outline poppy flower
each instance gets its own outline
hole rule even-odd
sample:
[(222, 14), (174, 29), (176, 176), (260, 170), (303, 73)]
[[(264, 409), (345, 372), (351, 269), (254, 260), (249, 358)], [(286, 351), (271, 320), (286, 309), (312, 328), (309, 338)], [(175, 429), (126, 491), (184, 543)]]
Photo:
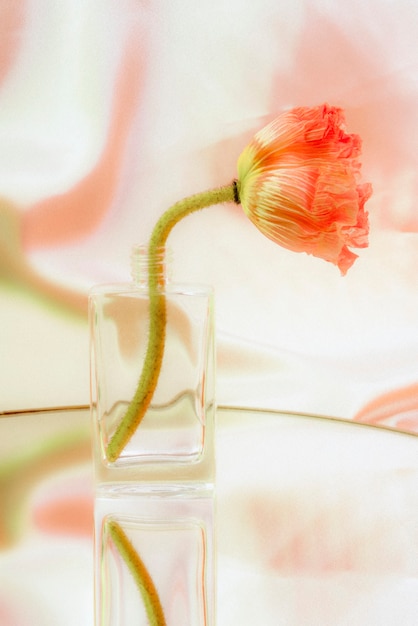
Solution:
[(259, 132), (241, 154), (238, 161), (237, 193), (244, 212), (264, 235), (284, 247), (297, 252), (305, 252), (334, 263), (344, 275), (358, 256), (348, 248), (363, 248), (368, 246), (368, 216), (364, 209), (364, 204), (373, 191), (369, 183), (360, 183), (360, 168), (361, 140), (358, 135), (345, 133), (345, 121), (342, 109), (325, 104), (317, 107), (300, 107), (281, 114)]
[(357, 257), (348, 247), (362, 248), (368, 245), (368, 216), (363, 207), (372, 192), (370, 183), (359, 183), (361, 142), (359, 135), (345, 133), (343, 109), (325, 104), (317, 107), (298, 107), (282, 114), (258, 132), (239, 157), (237, 165), (238, 179), (223, 187), (198, 193), (178, 201), (161, 216), (154, 227), (148, 247), (150, 268), (149, 281), (150, 311), (149, 343), (140, 379), (134, 396), (107, 446), (106, 453), (109, 462), (116, 461), (142, 420), (150, 404), (158, 381), (164, 350), (166, 318), (166, 301), (159, 291), (156, 268), (157, 260), (172, 229), (181, 219), (198, 210), (224, 202), (235, 202), (242, 205), (244, 212), (263, 234), (284, 247), (297, 252), (305, 252), (334, 263), (344, 275)]

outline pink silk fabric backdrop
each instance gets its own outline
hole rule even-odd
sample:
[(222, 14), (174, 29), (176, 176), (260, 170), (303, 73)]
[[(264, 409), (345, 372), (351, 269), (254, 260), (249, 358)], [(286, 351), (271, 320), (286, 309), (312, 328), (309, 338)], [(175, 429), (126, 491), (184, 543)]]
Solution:
[(171, 203), (194, 192), (230, 182), (234, 178), (236, 159), (252, 133), (284, 107), (327, 101), (345, 108), (349, 129), (360, 134), (364, 140), (363, 175), (374, 184), (374, 195), (368, 204), (371, 224), (370, 244), (345, 279), (327, 263), (283, 250), (263, 238), (235, 206), (214, 207), (187, 219), (171, 234), (176, 279), (212, 283), (216, 288), (218, 343), (218, 402), (317, 413), (418, 429), (418, 330), (417, 213), (415, 207), (417, 184), (417, 95), (415, 42), (418, 10), (407, 3), (377, 2), (336, 8), (333, 2), (262, 2), (241, 12), (240, 3), (212, 4), (133, 2), (88, 2), (79, 7), (64, 1), (48, 8), (34, 1), (3, 4), (1, 9), (0, 102), (1, 171), (0, 175), (2, 340), (3, 409), (88, 402), (86, 292), (93, 283), (129, 280), (129, 256), (132, 245), (145, 242), (156, 219)]
[[(207, 282), (215, 287), (218, 361), (217, 403), (319, 414), (418, 432), (418, 71), (418, 5), (408, 0), (355, 0), (345, 3), (328, 0), (262, 0), (244, 4), (238, 1), (100, 0), (45, 2), (41, 0), (21, 0), (0, 3), (0, 320), (1, 411), (89, 403), (87, 292), (94, 283), (130, 281), (129, 260), (132, 245), (145, 243), (158, 216), (175, 201), (187, 195), (230, 182), (236, 176), (236, 159), (254, 132), (284, 108), (325, 102), (345, 108), (349, 130), (363, 136), (363, 178), (372, 182), (375, 192), (367, 205), (371, 221), (370, 244), (343, 279), (336, 268), (320, 260), (281, 249), (260, 235), (236, 206), (217, 206), (192, 216), (178, 225), (169, 240), (174, 254), (174, 277), (180, 281)], [(60, 516), (53, 523), (51, 511), (67, 506), (58, 494), (54, 504), (39, 505), (33, 524), (68, 531)], [(72, 486), (81, 516), (71, 526), (75, 534), (88, 533), (89, 496), (78, 483)], [(9, 602), (0, 598), (0, 624), (22, 626)]]

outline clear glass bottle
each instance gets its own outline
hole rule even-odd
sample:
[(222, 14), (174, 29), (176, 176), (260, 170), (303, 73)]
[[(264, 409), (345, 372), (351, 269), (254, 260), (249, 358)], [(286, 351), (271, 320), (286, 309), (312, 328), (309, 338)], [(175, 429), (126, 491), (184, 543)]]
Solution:
[[(132, 282), (128, 284), (97, 286), (91, 292), (89, 302), (91, 345), (91, 402), (95, 482), (95, 626), (129, 626), (133, 623), (143, 626), (215, 626), (214, 495), (215, 473), (214, 421), (215, 417), (215, 372), (213, 290), (207, 286), (175, 284), (169, 278), (166, 251), (162, 248), (151, 265), (145, 246), (138, 246), (132, 254)], [(158, 298), (163, 298), (166, 315), (164, 350), (157, 384), (150, 403), (139, 425), (121, 448), (117, 459), (109, 460), (108, 447), (137, 390), (149, 345), (151, 304), (149, 281), (150, 275), (158, 287)], [(128, 558), (110, 530), (116, 526), (130, 545)], [(156, 593), (147, 594), (143, 574), (132, 564), (142, 562), (147, 571), (145, 580), (151, 580)], [(158, 597), (162, 618), (149, 616), (151, 597)]]
[(132, 283), (97, 287), (91, 291), (89, 308), (91, 339), (91, 400), (93, 416), (96, 478), (99, 483), (105, 482), (187, 480), (212, 483), (214, 479), (214, 449), (215, 375), (213, 292), (210, 287), (198, 285), (179, 285), (171, 282), (167, 271), (167, 256), (164, 248), (160, 252), (162, 263), (156, 263), (160, 295), (165, 298), (167, 314), (166, 334), (162, 365), (156, 389), (145, 415), (135, 432), (116, 460), (111, 462), (107, 459), (106, 450), (115, 428), (122, 419), (135, 393), (142, 370), (149, 336), (149, 312), (150, 308), (148, 282), (149, 262), (146, 247), (140, 246), (132, 250)]

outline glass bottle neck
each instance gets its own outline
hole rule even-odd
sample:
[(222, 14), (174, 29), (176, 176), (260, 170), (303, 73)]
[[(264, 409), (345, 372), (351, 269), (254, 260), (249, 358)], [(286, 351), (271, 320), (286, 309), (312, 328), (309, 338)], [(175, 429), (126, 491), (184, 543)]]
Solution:
[(149, 277), (152, 276), (160, 286), (167, 284), (171, 278), (171, 268), (172, 256), (171, 249), (164, 246), (157, 248), (155, 252), (151, 256), (147, 245), (139, 245), (132, 248), (131, 259), (131, 273), (134, 284), (141, 287), (148, 286), (149, 282)]

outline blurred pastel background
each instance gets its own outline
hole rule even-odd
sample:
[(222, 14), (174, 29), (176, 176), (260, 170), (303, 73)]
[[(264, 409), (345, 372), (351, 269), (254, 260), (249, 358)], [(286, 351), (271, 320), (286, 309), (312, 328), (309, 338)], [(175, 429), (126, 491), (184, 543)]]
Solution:
[[(235, 206), (218, 206), (187, 218), (171, 235), (175, 279), (209, 283), (215, 286), (218, 360), (217, 399), (220, 405), (317, 414), (408, 431), (408, 446), (418, 431), (418, 51), (418, 4), (413, 0), (256, 0), (117, 0), (2, 0), (0, 12), (0, 413), (47, 407), (87, 405), (89, 401), (89, 352), (86, 302), (89, 288), (96, 283), (130, 281), (129, 257), (132, 245), (145, 242), (156, 219), (169, 205), (186, 195), (232, 181), (238, 154), (258, 127), (285, 107), (328, 103), (344, 107), (349, 130), (363, 136), (363, 177), (373, 183), (374, 193), (367, 205), (371, 224), (370, 242), (346, 277), (321, 260), (280, 249), (260, 235)], [(0, 556), (0, 626), (91, 625), (91, 490), (86, 416), (59, 414), (58, 418), (0, 417), (0, 486), (4, 549)], [(374, 623), (333, 619), (280, 621), (274, 613), (266, 624), (354, 625)], [(376, 624), (417, 624), (418, 614), (411, 611), (403, 620), (384, 611)], [(245, 611), (234, 614), (221, 599), (222, 625), (244, 624)], [(408, 568), (410, 585), (417, 589), (417, 539), (414, 560)], [(266, 527), (257, 527), (244, 539), (256, 546)], [(37, 478), (25, 487), (24, 469)], [(55, 612), (63, 601), (67, 607), (59, 621)], [(263, 493), (252, 505), (263, 512)], [(20, 504), (30, 501), (30, 513)]]

